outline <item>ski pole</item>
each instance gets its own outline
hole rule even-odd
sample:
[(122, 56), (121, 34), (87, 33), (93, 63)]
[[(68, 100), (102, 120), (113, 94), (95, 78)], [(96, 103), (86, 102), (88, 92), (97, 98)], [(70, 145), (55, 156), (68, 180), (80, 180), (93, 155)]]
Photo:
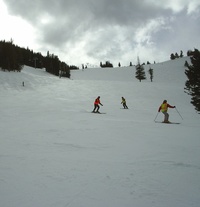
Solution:
[(155, 123), (157, 117), (159, 113), (158, 111), (157, 114), (154, 120)]
[(178, 108), (175, 108), (177, 112), (182, 119), (183, 121), (183, 118), (177, 109)]

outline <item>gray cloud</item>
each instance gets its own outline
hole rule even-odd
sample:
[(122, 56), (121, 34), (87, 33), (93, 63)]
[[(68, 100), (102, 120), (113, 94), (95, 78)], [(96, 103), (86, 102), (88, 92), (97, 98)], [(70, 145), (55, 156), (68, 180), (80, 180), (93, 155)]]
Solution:
[[(55, 1), (49, 0), (37, 0), (33, 1), (27, 0), (6, 0), (5, 3), (8, 7), (10, 14), (20, 16), (31, 24), (37, 29), (39, 34), (38, 43), (42, 50), (51, 50), (69, 62), (79, 64), (90, 61), (97, 63), (108, 59), (111, 61), (132, 61), (138, 53), (145, 60), (156, 60), (156, 52), (165, 56), (164, 60), (168, 58), (170, 53), (181, 48), (186, 50), (190, 48), (193, 44), (197, 44), (197, 40), (200, 29), (197, 23), (199, 20), (199, 12), (200, 4), (193, 0), (189, 1), (185, 0), (181, 2), (174, 0), (163, 3), (159, 1), (151, 0), (136, 1), (132, 0), (120, 1), (122, 0), (59, 0)], [(190, 41), (184, 41), (192, 37), (192, 45), (190, 45)], [(159, 53), (159, 49), (164, 51)], [(189, 33), (192, 29), (193, 34)]]

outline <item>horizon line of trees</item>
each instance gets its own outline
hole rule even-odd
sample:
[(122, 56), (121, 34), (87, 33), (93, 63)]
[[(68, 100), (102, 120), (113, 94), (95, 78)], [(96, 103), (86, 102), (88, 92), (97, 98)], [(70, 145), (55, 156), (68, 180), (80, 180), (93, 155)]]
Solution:
[[(180, 54), (179, 56), (177, 52), (175, 53), (171, 53), (170, 58), (172, 60), (184, 57), (183, 52), (181, 49)], [(194, 51), (190, 50), (187, 51), (187, 56), (193, 56), (194, 52), (195, 54), (195, 48)]]
[(183, 51), (181, 49), (180, 54), (179, 56), (177, 52), (174, 54), (173, 52), (170, 56), (170, 59), (173, 60), (178, 58), (182, 58), (183, 56)]
[(103, 68), (109, 67), (113, 68), (113, 64), (111, 63), (109, 62), (111, 61), (106, 61), (104, 65), (101, 61), (100, 63), (100, 67)]
[[(100, 67), (103, 68), (107, 68), (114, 67), (112, 63), (109, 61), (107, 61), (103, 64), (104, 63), (100, 62)], [(147, 65), (145, 64), (149, 65), (152, 64), (152, 62), (151, 64), (148, 60), (146, 64), (145, 62), (140, 65)], [(130, 62), (129, 67), (134, 66), (136, 66), (132, 64), (132, 62)], [(121, 63), (119, 61), (118, 66), (119, 67), (121, 67)], [(82, 63), (82, 69), (84, 69), (88, 67), (84, 67)], [(153, 64), (156, 64), (155, 60)]]
[(58, 57), (58, 56), (49, 53), (49, 51), (47, 52), (47, 56), (44, 56), (40, 53), (36, 53), (31, 50), (28, 48), (22, 48), (14, 44), (12, 38), (11, 41), (0, 41), (0, 67), (2, 71), (15, 71), (19, 72), (23, 69), (24, 65), (40, 69), (45, 68), (47, 72), (57, 76), (62, 75), (60, 76), (70, 78), (70, 70), (77, 69), (78, 69), (78, 67), (73, 65), (70, 66), (64, 62), (60, 61)]
[[(184, 57), (183, 52), (181, 49), (180, 54), (179, 56), (177, 52), (175, 53), (171, 53), (170, 58), (172, 60), (179, 58), (180, 58)], [(100, 63), (100, 67), (102, 68), (109, 67), (114, 67), (113, 65), (110, 61), (106, 61), (104, 65), (101, 61)], [(156, 62), (155, 60), (152, 64), (150, 61), (145, 62), (147, 63), (143, 62), (142, 64), (140, 62), (140, 65), (146, 65), (146, 64), (149, 65), (156, 64)], [(187, 56), (192, 56), (194, 51), (190, 50), (187, 51)], [(118, 67), (121, 67), (121, 63), (119, 61), (118, 63)], [(132, 64), (132, 63), (131, 61), (129, 65), (130, 67), (132, 66), (136, 66)], [(136, 67), (138, 64), (137, 62)]]

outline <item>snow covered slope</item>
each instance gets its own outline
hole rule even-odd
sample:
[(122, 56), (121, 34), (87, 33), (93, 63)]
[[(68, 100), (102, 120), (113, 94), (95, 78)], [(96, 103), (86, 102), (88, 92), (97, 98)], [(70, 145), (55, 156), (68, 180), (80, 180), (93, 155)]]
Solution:
[[(42, 70), (25, 67), (21, 73), (5, 72), (0, 71), (0, 189), (1, 207), (8, 207), (65, 207), (82, 207), (87, 206), (100, 207), (104, 206), (115, 207), (167, 207), (171, 206), (178, 207), (199, 206), (200, 200), (200, 164), (199, 160), (200, 154), (199, 149), (200, 145), (199, 130), (200, 118), (190, 103), (190, 98), (184, 91), (184, 85), (186, 80), (184, 64), (188, 57), (151, 65), (154, 70), (154, 78), (151, 84), (148, 73), (149, 66), (145, 66), (147, 80), (140, 82), (135, 78), (135, 67), (104, 69), (88, 69), (76, 71), (71, 71), (71, 79), (59, 78), (51, 75)], [(182, 123), (177, 125), (158, 124), (154, 122), (158, 108), (165, 98), (171, 105), (175, 105), (182, 116), (183, 121), (175, 109), (169, 109), (170, 120)], [(94, 99), (100, 95), (103, 105), (100, 110), (107, 114), (91, 114)], [(125, 96), (129, 110), (121, 109), (121, 96)], [(156, 120), (160, 121), (164, 118), (160, 112)], [(24, 81), (25, 87), (21, 86)]]

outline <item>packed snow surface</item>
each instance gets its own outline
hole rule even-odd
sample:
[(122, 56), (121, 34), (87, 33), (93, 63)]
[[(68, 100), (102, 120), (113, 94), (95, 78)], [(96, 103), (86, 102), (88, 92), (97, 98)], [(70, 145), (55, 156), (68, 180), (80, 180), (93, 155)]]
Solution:
[[(71, 79), (61, 78), (51, 75), (40, 69), (35, 69), (25, 66), (21, 73), (0, 71), (0, 207), (7, 207), (157, 207), (200, 207), (200, 116), (190, 103), (191, 97), (184, 92), (184, 87), (186, 79), (184, 63), (189, 57), (184, 57), (176, 60), (145, 66), (147, 80), (140, 82), (135, 78), (135, 67), (107, 68), (103, 69), (99, 68), (71, 71)], [(161, 124), (153, 121), (163, 121), (163, 114), (158, 112), (158, 108), (164, 99), (177, 109), (169, 109), (170, 120), (181, 124)], [(102, 105), (100, 111), (107, 114), (92, 114), (93, 102), (97, 96), (101, 96)], [(126, 98), (129, 109), (122, 109), (121, 100), (122, 96)], [(150, 81), (148, 71), (150, 66), (154, 72), (153, 82)], [(21, 86), (24, 81), (25, 86)]]

